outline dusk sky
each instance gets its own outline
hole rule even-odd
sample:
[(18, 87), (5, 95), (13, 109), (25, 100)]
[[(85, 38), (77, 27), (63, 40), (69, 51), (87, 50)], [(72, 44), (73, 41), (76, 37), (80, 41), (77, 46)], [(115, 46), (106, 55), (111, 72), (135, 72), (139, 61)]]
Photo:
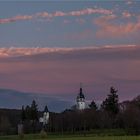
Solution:
[(15, 89), (21, 91), (40, 93), (55, 96), (59, 96), (67, 100), (73, 100), (76, 96), (79, 90), (80, 83), (83, 83), (83, 87), (87, 101), (92, 99), (99, 101), (103, 100), (109, 92), (110, 85), (118, 88), (120, 100), (131, 99), (140, 94), (140, 1), (128, 0), (100, 0), (86, 1), (72, 0), (58, 1), (60, 0), (41, 1), (37, 0), (23, 1), (5, 0), (7, 1), (0, 1), (0, 87), (6, 89)]

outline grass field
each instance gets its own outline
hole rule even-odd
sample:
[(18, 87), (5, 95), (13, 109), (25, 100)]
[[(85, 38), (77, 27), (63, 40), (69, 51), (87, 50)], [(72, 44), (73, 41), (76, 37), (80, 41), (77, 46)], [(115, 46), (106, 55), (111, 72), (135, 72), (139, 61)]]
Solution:
[[(39, 135), (25, 135), (23, 139), (24, 140), (140, 140), (140, 136), (108, 136), (102, 137), (104, 136), (100, 137), (102, 136), (95, 137), (91, 136), (71, 136), (73, 135), (69, 136), (58, 136), (60, 135), (56, 136), (57, 135), (53, 136), (46, 136), (45, 138), (41, 138), (41, 136)], [(0, 136), (0, 140), (20, 140), (19, 136)]]

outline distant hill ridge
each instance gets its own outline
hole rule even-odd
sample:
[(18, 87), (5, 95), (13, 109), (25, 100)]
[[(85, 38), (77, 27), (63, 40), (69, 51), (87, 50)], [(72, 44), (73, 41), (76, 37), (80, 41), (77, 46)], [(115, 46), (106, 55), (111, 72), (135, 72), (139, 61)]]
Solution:
[(21, 109), (22, 105), (27, 106), (25, 105), (30, 105), (33, 99), (34, 100), (36, 101), (38, 105), (38, 109), (41, 110), (43, 110), (45, 105), (48, 105), (49, 110), (52, 111), (56, 112), (60, 112), (64, 110), (72, 105), (72, 103), (64, 100), (60, 100), (62, 99), (57, 97), (41, 93), (37, 93), (23, 92), (15, 90), (10, 89), (6, 89), (0, 88), (0, 108), (15, 109)]

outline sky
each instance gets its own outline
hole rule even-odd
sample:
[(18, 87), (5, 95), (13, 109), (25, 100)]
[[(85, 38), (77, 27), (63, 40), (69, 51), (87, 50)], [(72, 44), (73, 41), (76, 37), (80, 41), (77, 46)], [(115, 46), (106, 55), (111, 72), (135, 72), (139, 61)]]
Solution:
[(43, 93), (49, 95), (62, 97), (67, 100), (73, 100), (79, 91), (80, 82), (82, 83), (84, 92), (87, 100), (89, 101), (93, 99), (99, 102), (103, 100), (109, 92), (110, 85), (111, 86), (117, 87), (120, 100), (130, 99), (140, 94), (140, 54), (140, 7), (140, 1), (130, 0), (103, 0), (99, 1), (91, 0), (84, 1), (74, 0), (58, 0), (46, 1), (30, 0), (28, 1), (24, 0), (19, 1), (9, 0), (4, 1), (0, 0), (0, 88), (13, 89), (21, 91), (39, 93)]

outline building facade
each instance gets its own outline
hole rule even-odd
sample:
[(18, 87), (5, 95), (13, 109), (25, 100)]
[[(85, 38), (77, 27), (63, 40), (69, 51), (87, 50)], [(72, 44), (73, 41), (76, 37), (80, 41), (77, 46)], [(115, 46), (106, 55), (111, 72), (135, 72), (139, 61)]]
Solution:
[(82, 87), (80, 87), (80, 90), (77, 97), (77, 109), (80, 110), (84, 110), (86, 107), (85, 98)]

